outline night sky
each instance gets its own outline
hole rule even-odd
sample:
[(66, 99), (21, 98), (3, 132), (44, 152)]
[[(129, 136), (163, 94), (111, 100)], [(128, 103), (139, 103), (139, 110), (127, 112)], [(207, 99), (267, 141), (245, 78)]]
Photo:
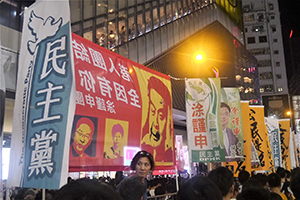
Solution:
[[(300, 0), (278, 0), (281, 20), (282, 32), (283, 40), (284, 44), (285, 58), (287, 70), (287, 76), (289, 80), (298, 72), (299, 73), (300, 72), (298, 68), (300, 68), (300, 34)], [(290, 39), (290, 33), (292, 29), (293, 31), (292, 39)]]

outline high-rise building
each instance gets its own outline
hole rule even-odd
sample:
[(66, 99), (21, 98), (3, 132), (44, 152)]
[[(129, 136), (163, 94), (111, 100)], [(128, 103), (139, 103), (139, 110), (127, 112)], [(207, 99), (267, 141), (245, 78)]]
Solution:
[(255, 56), (258, 61), (258, 74), (259, 78), (260, 92), (263, 98), (263, 103), (265, 106), (265, 115), (280, 118), (289, 117), (285, 114), (289, 107), (289, 95), (287, 79), (283, 44), (279, 9), (278, 4), (278, 0), (263, 0), (259, 1), (253, 0), (242, 0), (243, 19), (244, 23), (245, 45), (248, 51), (249, 51)]

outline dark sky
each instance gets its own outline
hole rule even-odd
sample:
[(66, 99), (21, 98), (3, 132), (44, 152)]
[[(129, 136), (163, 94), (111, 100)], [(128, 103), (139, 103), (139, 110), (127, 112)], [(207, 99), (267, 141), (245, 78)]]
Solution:
[[(297, 73), (297, 68), (299, 68), (300, 66), (300, 59), (299, 61), (300, 55), (300, 4), (300, 0), (278, 0), (279, 4), (280, 15), (281, 19), (282, 33), (284, 45), (285, 54), (285, 58), (287, 70), (287, 75), (288, 79), (291, 79), (293, 75)], [(293, 32), (292, 39), (289, 38), (291, 30), (293, 30)]]

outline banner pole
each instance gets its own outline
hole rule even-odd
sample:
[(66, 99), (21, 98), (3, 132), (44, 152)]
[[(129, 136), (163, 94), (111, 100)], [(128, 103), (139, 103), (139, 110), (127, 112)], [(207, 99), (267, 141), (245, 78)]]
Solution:
[(42, 200), (45, 200), (46, 192), (45, 194), (45, 189), (43, 187), (42, 192)]
[(178, 178), (179, 174), (178, 173), (177, 166), (175, 166), (176, 176), (176, 187), (177, 193), (179, 191), (179, 187)]

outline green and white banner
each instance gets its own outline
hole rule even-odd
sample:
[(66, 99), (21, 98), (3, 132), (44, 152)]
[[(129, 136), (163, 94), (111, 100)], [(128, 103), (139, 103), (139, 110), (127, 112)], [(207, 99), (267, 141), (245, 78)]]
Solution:
[(237, 161), (243, 159), (243, 126), (242, 121), (241, 104), (239, 90), (238, 88), (222, 88), (221, 91), (221, 106), (220, 104), (221, 109), (220, 114), (221, 118), (220, 120), (222, 128), (223, 138), (219, 140), (221, 144), (223, 144), (225, 152), (225, 157), (227, 162), (232, 161)]
[(192, 162), (216, 162), (225, 161), (225, 157), (224, 150), (220, 142), (220, 138), (224, 138), (223, 137), (221, 126), (218, 122), (220, 118), (220, 101), (221, 97), (220, 90), (220, 78), (199, 78), (195, 79), (186, 79), (185, 83), (186, 85), (186, 107), (187, 123), (188, 145), (190, 156)]

